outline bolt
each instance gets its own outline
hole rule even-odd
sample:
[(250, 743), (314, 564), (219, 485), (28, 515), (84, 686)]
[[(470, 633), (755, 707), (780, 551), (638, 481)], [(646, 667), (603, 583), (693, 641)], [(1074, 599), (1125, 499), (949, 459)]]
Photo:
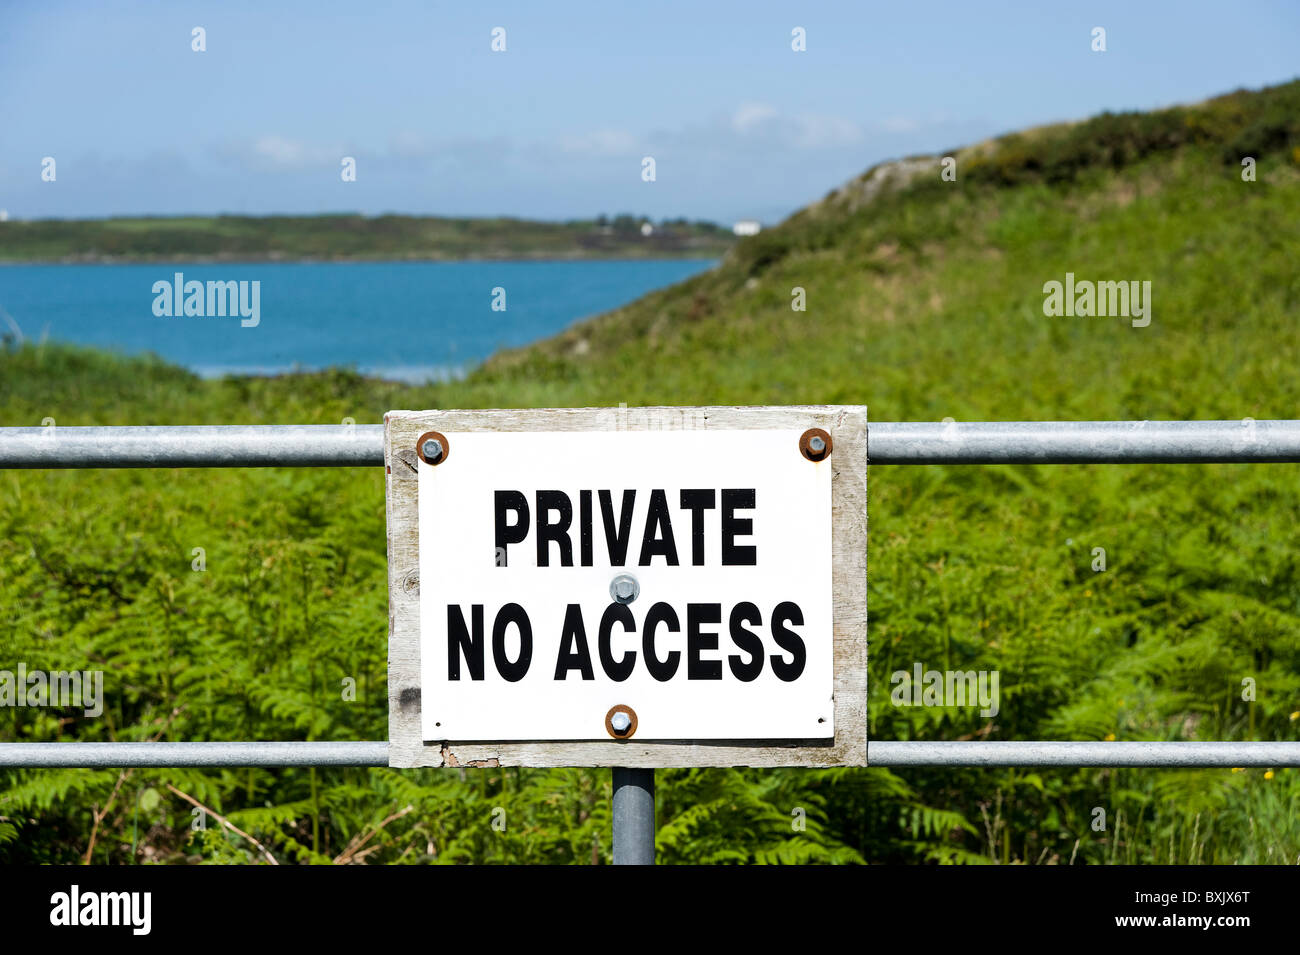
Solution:
[(442, 444), (437, 439), (429, 439), (424, 442), (422, 448), (423, 456), (428, 463), (435, 464), (442, 458), (444, 451)]
[(609, 589), (611, 599), (620, 604), (628, 604), (634, 601), (639, 595), (640, 590), (638, 582), (634, 576), (625, 573), (617, 575), (611, 582)]
[(631, 717), (625, 712), (619, 711), (612, 716), (610, 722), (611, 726), (616, 733), (625, 733), (631, 728)]
[(826, 459), (831, 453), (833, 444), (829, 435), (820, 429), (810, 428), (800, 436), (798, 447), (802, 455), (809, 461), (820, 462)]

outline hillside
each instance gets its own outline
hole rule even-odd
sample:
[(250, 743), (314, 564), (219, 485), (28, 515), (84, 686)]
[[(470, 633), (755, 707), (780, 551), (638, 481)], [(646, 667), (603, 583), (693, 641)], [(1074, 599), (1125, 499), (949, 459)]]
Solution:
[[(776, 228), (739, 242), (717, 269), (528, 348), (499, 355), (463, 381), (412, 389), (348, 373), (207, 382), (160, 363), (50, 346), (0, 355), (0, 424), (311, 422), (377, 422), (390, 407), (865, 403), (873, 421), (1300, 417), (1300, 82), (1159, 113), (1108, 115), (955, 150), (957, 181), (942, 181), (938, 156), (874, 168)], [(1289, 465), (875, 467), (870, 470), (870, 732), (880, 739), (1296, 739), (1300, 728), (1300, 490)], [(10, 472), (0, 476), (0, 605), (13, 625), (0, 634), (0, 657), (51, 667), (104, 661), (117, 691), (100, 722), (14, 709), (2, 720), (4, 739), (382, 738), (386, 730), (383, 475), (321, 469), (285, 472)], [(664, 862), (841, 861), (1294, 863), (1300, 855), (1300, 773), (1296, 771), (918, 770), (664, 772), (659, 773), (659, 854)], [(99, 825), (96, 861), (254, 859), (239, 838), (188, 832), (189, 808), (166, 784), (208, 801), (286, 861), (349, 861), (349, 847), (370, 833), (368, 861), (608, 861), (609, 773), (582, 771), (135, 771)], [(0, 859), (75, 862), (89, 843), (90, 807), (110, 800), (118, 772), (0, 773)], [(973, 710), (893, 706), (889, 674), (916, 664), (1001, 672), (1001, 713), (984, 720)], [(1151, 281), (1151, 322), (1044, 315), (1045, 282), (1079, 279)], [(357, 702), (340, 699), (339, 680), (357, 678)], [(808, 831), (792, 832), (792, 808), (807, 809)], [(503, 834), (488, 825), (495, 806), (512, 821)], [(1242, 181), (1242, 157), (1256, 159), (1256, 181)], [(205, 547), (206, 570), (191, 569), (196, 546)], [(1254, 703), (1241, 698), (1244, 679), (1258, 687)]]
[(250, 216), (119, 218), (96, 220), (41, 220), (0, 222), (0, 262), (101, 262), (206, 261), (550, 259), (718, 257), (732, 245), (732, 232), (711, 222), (678, 220), (656, 223), (648, 237), (641, 233), (642, 218), (624, 214), (608, 219), (545, 222), (507, 218), (461, 218), (391, 215)]

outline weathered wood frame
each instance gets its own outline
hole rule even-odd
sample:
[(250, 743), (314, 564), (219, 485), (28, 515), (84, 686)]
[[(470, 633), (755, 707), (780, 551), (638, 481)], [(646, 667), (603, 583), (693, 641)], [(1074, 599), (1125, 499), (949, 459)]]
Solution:
[[(801, 406), (793, 407), (676, 407), (593, 409), (393, 411), (384, 416), (389, 588), (389, 765), (394, 767), (487, 766), (573, 767), (619, 766), (633, 768), (746, 766), (863, 766), (867, 758), (867, 410), (865, 406)], [(637, 740), (426, 743), (421, 739), (419, 543), (415, 441), (425, 431), (594, 431), (708, 428), (727, 430), (822, 427), (832, 435), (832, 533), (835, 735), (832, 740), (789, 741), (647, 741)]]

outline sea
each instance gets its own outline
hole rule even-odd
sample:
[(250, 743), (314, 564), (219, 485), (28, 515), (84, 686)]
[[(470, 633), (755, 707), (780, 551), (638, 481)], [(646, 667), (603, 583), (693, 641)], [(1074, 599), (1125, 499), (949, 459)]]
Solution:
[(234, 374), (270, 374), (343, 366), (365, 374), (413, 383), (459, 377), (499, 349), (521, 346), (558, 333), (570, 325), (707, 270), (716, 263), (708, 260), (630, 260), (622, 261), (233, 263), (203, 264), (53, 264), (0, 266), (0, 336), (29, 342), (64, 341), (132, 354), (151, 352), (208, 378)]

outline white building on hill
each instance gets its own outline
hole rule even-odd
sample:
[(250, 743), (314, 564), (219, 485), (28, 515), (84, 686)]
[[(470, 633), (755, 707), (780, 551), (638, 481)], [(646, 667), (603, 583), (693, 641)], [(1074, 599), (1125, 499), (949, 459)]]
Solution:
[(761, 225), (757, 220), (738, 220), (733, 226), (733, 233), (738, 236), (749, 236), (756, 235), (761, 229)]

